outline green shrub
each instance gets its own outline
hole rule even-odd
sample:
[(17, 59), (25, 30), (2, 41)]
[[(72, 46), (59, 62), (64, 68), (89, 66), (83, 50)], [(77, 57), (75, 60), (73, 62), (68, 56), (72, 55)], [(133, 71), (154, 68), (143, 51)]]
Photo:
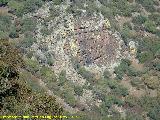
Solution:
[(133, 96), (129, 95), (125, 97), (125, 102), (131, 107), (138, 105), (137, 104), (137, 98)]
[(126, 74), (129, 76), (135, 76), (135, 77), (139, 75), (140, 73), (140, 71), (137, 71), (134, 67), (130, 66), (128, 69)]
[(9, 0), (0, 0), (0, 6), (5, 5), (7, 5), (8, 1), (11, 1)]
[(74, 92), (77, 94), (75, 95), (82, 96), (83, 92), (83, 88), (79, 86), (75, 86), (74, 88)]
[(111, 9), (103, 5), (99, 8), (102, 14), (103, 15), (105, 15), (103, 16), (109, 19), (113, 19), (114, 17), (113, 13)]
[(127, 43), (129, 38), (131, 38), (131, 32), (130, 28), (129, 28), (126, 26), (124, 26), (122, 30), (120, 32), (122, 37), (125, 43), (126, 42)]
[(70, 92), (64, 92), (64, 98), (66, 102), (70, 105), (74, 107), (76, 105), (76, 101), (73, 94)]
[(143, 116), (136, 112), (133, 112), (127, 111), (126, 116), (126, 120), (144, 120)]
[(41, 75), (46, 78), (52, 77), (54, 73), (51, 68), (43, 66), (40, 70)]
[(147, 17), (152, 21), (154, 21), (156, 25), (160, 25), (160, 14), (156, 13), (153, 13)]
[(67, 80), (66, 76), (66, 72), (67, 71), (63, 70), (60, 72), (59, 79), (59, 85), (61, 86), (65, 85), (64, 84)]
[(34, 30), (35, 32), (36, 26), (36, 20), (35, 20), (31, 18), (25, 18), (27, 19), (23, 19), (22, 24), (22, 28), (21, 29), (23, 33), (29, 31), (33, 32)]
[(31, 35), (30, 37), (24, 38), (22, 42), (20, 43), (21, 45), (21, 47), (27, 48), (32, 46), (34, 42), (36, 42), (37, 41), (35, 37), (34, 39)]
[(104, 78), (108, 79), (108, 78), (112, 77), (111, 76), (110, 72), (106, 69), (103, 74)]
[(153, 53), (150, 51), (144, 51), (146, 52), (138, 53), (137, 57), (140, 62), (143, 63), (144, 63), (154, 58)]
[(130, 28), (128, 29), (132, 30), (132, 26), (130, 22), (127, 22), (123, 24), (123, 28)]
[(125, 103), (123, 101), (114, 96), (113, 96), (109, 95), (111, 96), (106, 96), (105, 98), (104, 105), (106, 108), (110, 108), (113, 104), (117, 104), (119, 106), (123, 105)]
[(152, 21), (149, 20), (144, 23), (144, 24), (146, 31), (153, 33), (157, 32), (156, 31), (156, 24)]
[(125, 96), (129, 94), (128, 89), (120, 85), (118, 85), (115, 89), (111, 90), (114, 91), (112, 92), (119, 96), (120, 95), (121, 96)]
[(0, 39), (8, 39), (9, 37), (8, 33), (6, 32), (0, 31)]
[(8, 29), (11, 25), (11, 21), (12, 17), (10, 16), (4, 15), (0, 15), (0, 19), (1, 25), (0, 23), (1, 27), (5, 28), (2, 30), (6, 29), (4, 30), (8, 30)]
[(159, 107), (160, 109), (160, 105), (156, 106), (154, 106), (148, 113), (147, 115), (153, 120), (159, 120), (160, 118), (159, 113), (160, 115)]
[(60, 5), (62, 2), (62, 0), (53, 0), (54, 4), (56, 5)]
[(38, 61), (36, 61), (29, 59), (25, 59), (25, 62), (27, 66), (27, 70), (33, 73), (37, 73), (35, 72), (39, 71), (40, 68), (38, 67), (40, 67)]
[(132, 19), (133, 24), (134, 23), (140, 25), (144, 23), (146, 23), (144, 22), (148, 19), (144, 16), (140, 15), (137, 16)]
[(114, 73), (115, 73), (117, 78), (120, 79), (122, 79), (124, 74), (126, 73), (130, 65), (131, 64), (129, 60), (125, 59), (122, 59), (122, 60), (119, 66), (117, 67), (115, 67)]
[[(138, 100), (138, 105), (142, 107), (143, 109), (144, 110), (148, 112), (154, 110), (153, 108), (157, 107), (155, 106), (159, 107), (160, 103), (158, 102), (160, 101), (159, 97), (153, 97), (147, 96), (143, 96), (139, 99)], [(157, 114), (158, 116), (160, 115), (158, 114)]]
[(9, 8), (11, 9), (12, 13), (14, 13), (23, 9), (23, 2), (21, 1), (14, 0), (10, 0), (8, 3)]
[(24, 14), (31, 12), (33, 12), (43, 5), (43, 1), (41, 0), (25, 0), (27, 1), (23, 1), (23, 5), (22, 6), (24, 7), (19, 7), (21, 8), (17, 10), (16, 13), (18, 16), (22, 16)]
[(84, 78), (90, 82), (93, 83), (95, 79), (95, 75), (89, 71), (87, 71), (84, 67), (80, 67), (78, 70), (78, 74), (79, 74)]

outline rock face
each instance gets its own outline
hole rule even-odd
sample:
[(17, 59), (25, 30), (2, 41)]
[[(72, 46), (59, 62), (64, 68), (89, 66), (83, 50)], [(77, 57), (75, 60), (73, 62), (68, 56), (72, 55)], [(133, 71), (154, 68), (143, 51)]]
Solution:
[(104, 19), (103, 21), (102, 18), (94, 17), (84, 17), (84, 16), (73, 20), (75, 21), (74, 22), (74, 30), (71, 32), (73, 33), (72, 36), (73, 40), (70, 39), (70, 40), (65, 43), (65, 50), (66, 54), (69, 54), (77, 57), (79, 62), (81, 65), (85, 65), (87, 66), (93, 64), (100, 66), (104, 66), (103, 65), (107, 66), (107, 67), (116, 62), (119, 61), (120, 56), (123, 56), (122, 53), (123, 55), (122, 51), (125, 51), (125, 47), (122, 47), (122, 41), (118, 33), (112, 33), (112, 31), (108, 30)]
[[(80, 52), (79, 61), (83, 63), (83, 65), (93, 64), (102, 65), (110, 64), (112, 62), (110, 61), (115, 61), (117, 52), (118, 44), (118, 40), (116, 40), (116, 38), (108, 32), (108, 30), (103, 26), (102, 28), (98, 28), (97, 30), (93, 27), (91, 26), (94, 26), (94, 23), (93, 23), (86, 27), (80, 27), (82, 26), (78, 24), (80, 23), (81, 24), (83, 23), (78, 22), (74, 25), (78, 28), (75, 28), (75, 39), (77, 40), (80, 47)], [(97, 21), (92, 21), (95, 22)]]

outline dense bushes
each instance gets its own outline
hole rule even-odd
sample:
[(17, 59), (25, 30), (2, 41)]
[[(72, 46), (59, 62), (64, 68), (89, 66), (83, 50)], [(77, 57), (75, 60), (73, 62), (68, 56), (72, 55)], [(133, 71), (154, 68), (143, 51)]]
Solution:
[(132, 7), (128, 4), (129, 3), (125, 1), (127, 0), (116, 1), (118, 0), (108, 1), (100, 0), (101, 3), (105, 6), (111, 9), (109, 10), (113, 12), (113, 15), (120, 14), (118, 15), (131, 16), (132, 11)]
[(148, 61), (154, 59), (154, 57), (156, 53), (160, 48), (160, 44), (159, 39), (158, 39), (154, 37), (153, 38), (147, 37), (148, 38), (143, 38), (139, 43), (139, 45), (137, 53), (137, 57), (141, 63), (147, 62)]
[[(55, 98), (47, 95), (41, 92), (41, 94), (37, 94), (26, 84), (24, 79), (19, 79), (20, 72), (18, 70), (23, 69), (24, 63), (23, 59), (18, 50), (11, 46), (7, 40), (1, 40), (0, 43), (1, 48), (0, 55), (2, 57), (0, 61), (0, 78), (1, 82), (0, 87), (0, 104), (1, 108), (0, 112), (1, 116), (3, 114), (9, 115), (8, 114), (16, 115), (29, 114), (35, 115), (33, 114), (40, 115), (48, 115), (46, 114), (58, 115), (62, 114), (63, 109), (59, 107), (55, 102)], [(27, 79), (29, 78), (29, 75), (28, 77), (26, 73)], [(33, 81), (29, 79), (28, 81)]]
[(29, 0), (23, 1), (13, 0), (15, 1), (10, 1), (8, 4), (14, 12), (16, 15), (21, 16), (24, 14), (35, 11), (37, 9), (43, 5), (43, 1), (41, 0)]
[(155, 11), (154, 4), (153, 0), (136, 0), (136, 2), (141, 4), (146, 10), (150, 12), (154, 12)]
[(9, 32), (11, 28), (11, 17), (6, 15), (0, 15), (0, 39), (7, 39), (9, 36)]

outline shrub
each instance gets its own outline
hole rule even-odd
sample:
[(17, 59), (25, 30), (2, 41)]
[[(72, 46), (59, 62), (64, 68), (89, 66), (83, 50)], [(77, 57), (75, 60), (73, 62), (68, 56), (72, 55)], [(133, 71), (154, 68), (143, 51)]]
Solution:
[(35, 11), (36, 10), (43, 5), (43, 1), (41, 0), (27, 0), (23, 2), (23, 7), (22, 7), (16, 11), (17, 13), (17, 15), (22, 16), (24, 14)]
[(12, 18), (11, 16), (4, 15), (0, 15), (0, 20), (1, 24), (0, 24), (2, 28), (5, 28), (2, 30), (9, 30), (7, 29), (11, 26), (11, 22)]
[(22, 42), (20, 43), (21, 45), (21, 47), (27, 48), (32, 46), (34, 42), (38, 41), (37, 40), (31, 36), (29, 37), (24, 38)]
[(152, 21), (149, 20), (144, 23), (144, 24), (146, 31), (153, 33), (157, 32), (156, 31), (156, 24)]
[(39, 71), (39, 66), (40, 68), (38, 61), (36, 61), (29, 59), (25, 59), (25, 62), (27, 66), (27, 70), (33, 73), (37, 73), (35, 72)]
[(138, 76), (140, 72), (135, 69), (134, 67), (130, 66), (128, 69), (126, 74), (129, 76)]
[(83, 88), (79, 86), (75, 86), (74, 88), (74, 92), (77, 94), (75, 95), (82, 96), (83, 92)]
[(160, 83), (158, 76), (153, 76), (145, 75), (143, 78), (144, 83), (150, 88), (152, 89), (156, 89)]
[(0, 6), (4, 6), (7, 5), (7, 4), (9, 0), (0, 0)]
[(113, 96), (109, 95), (111, 96), (106, 96), (105, 98), (104, 105), (105, 107), (109, 108), (114, 104), (118, 104), (116, 105), (120, 106), (124, 104), (123, 101), (122, 101), (116, 97), (114, 96)]
[(113, 13), (111, 9), (103, 5), (99, 8), (101, 12), (104, 16), (105, 17), (109, 19), (115, 18), (114, 17)]
[(19, 36), (19, 34), (15, 31), (11, 31), (9, 35), (10, 38), (18, 38)]
[(114, 94), (115, 93), (116, 95), (125, 96), (129, 94), (128, 89), (120, 85), (119, 85), (114, 89), (112, 90)]
[(112, 77), (111, 76), (110, 72), (106, 69), (103, 74), (104, 78), (108, 79), (108, 78)]
[(53, 0), (54, 4), (56, 5), (60, 5), (62, 2), (62, 0)]
[(84, 78), (88, 80), (89, 82), (93, 83), (95, 78), (95, 75), (89, 71), (87, 71), (84, 67), (80, 67), (78, 70), (78, 74), (79, 74)]
[(69, 92), (64, 92), (64, 98), (67, 103), (73, 107), (76, 105), (76, 101), (73, 94)]
[(131, 64), (129, 60), (125, 59), (122, 59), (122, 60), (119, 66), (115, 68), (114, 72), (116, 75), (118, 79), (122, 79), (124, 74), (125, 74), (128, 69), (130, 65)]
[(66, 76), (66, 72), (67, 71), (63, 70), (60, 72), (59, 79), (59, 86), (63, 86), (64, 84), (67, 80)]
[(27, 18), (23, 20), (22, 23), (22, 28), (21, 28), (23, 33), (27, 31), (31, 31), (31, 32), (35, 31), (36, 25), (36, 21), (34, 19), (30, 18)]
[(0, 31), (0, 39), (8, 39), (9, 37), (8, 38), (8, 33), (6, 32)]
[(139, 78), (135, 77), (137, 78), (133, 78), (131, 81), (131, 85), (134, 87), (135, 87), (139, 88), (142, 87), (143, 83), (143, 81)]
[(134, 23), (140, 25), (144, 23), (146, 23), (144, 22), (148, 19), (144, 16), (140, 15), (137, 16), (132, 19), (133, 24)]
[(131, 32), (130, 28), (129, 28), (125, 26), (124, 26), (122, 30), (120, 32), (122, 37), (125, 43), (126, 42), (127, 43), (129, 38), (131, 38)]
[[(12, 14), (16, 14), (16, 12), (17, 12), (23, 9), (23, 2), (21, 1), (14, 0), (10, 0), (8, 3), (8, 5), (11, 10), (8, 11), (12, 13)], [(19, 14), (17, 14), (17, 15), (18, 15)]]
[(137, 98), (133, 96), (129, 95), (125, 97), (125, 102), (131, 107), (136, 106), (137, 102)]
[(132, 26), (130, 22), (127, 22), (123, 24), (123, 28), (127, 28), (126, 27), (130, 29), (131, 30), (132, 30)]
[(160, 118), (159, 113), (160, 115), (159, 107), (160, 109), (160, 105), (156, 106), (154, 106), (148, 113), (147, 115), (153, 120), (159, 120)]
[(160, 25), (160, 15), (157, 13), (153, 13), (147, 17), (152, 21), (154, 21), (156, 25)]
[(144, 63), (154, 58), (153, 53), (150, 51), (144, 51), (146, 52), (138, 53), (137, 56), (138, 60), (142, 63)]
[(40, 70), (41, 75), (46, 78), (48, 78), (52, 77), (54, 73), (51, 68), (43, 66)]

